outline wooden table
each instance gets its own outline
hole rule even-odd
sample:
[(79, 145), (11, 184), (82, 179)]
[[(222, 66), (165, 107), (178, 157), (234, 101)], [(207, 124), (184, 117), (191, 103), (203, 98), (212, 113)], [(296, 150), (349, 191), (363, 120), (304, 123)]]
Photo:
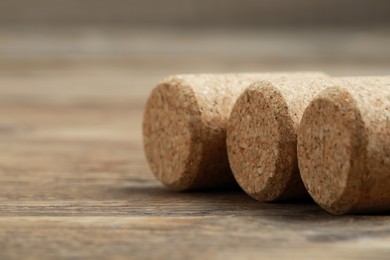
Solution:
[(317, 33), (303, 32), (299, 34), (266, 32), (225, 33), (205, 32), (186, 33), (133, 31), (95, 32), (18, 32), (7, 30), (0, 33), (0, 259), (47, 258), (161, 258), (182, 259), (187, 257), (204, 259), (269, 258), (299, 258), (316, 259), (361, 258), (390, 259), (390, 215), (330, 216), (313, 203), (258, 203), (239, 191), (216, 191), (185, 193), (177, 193), (166, 190), (155, 180), (146, 163), (142, 149), (141, 126), (143, 107), (148, 92), (163, 76), (177, 72), (294, 70), (301, 69), (323, 70), (333, 75), (386, 74), (390, 71), (389, 35), (384, 33)]

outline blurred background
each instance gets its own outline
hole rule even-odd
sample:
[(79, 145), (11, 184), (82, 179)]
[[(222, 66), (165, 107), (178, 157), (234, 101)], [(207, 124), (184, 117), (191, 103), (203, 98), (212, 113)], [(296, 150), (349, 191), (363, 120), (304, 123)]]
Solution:
[(165, 75), (177, 73), (261, 71), (322, 70), (333, 75), (377, 75), (390, 74), (390, 2), (386, 0), (321, 0), (317, 1), (303, 0), (164, 0), (109, 0), (0, 0), (0, 74), (1, 102), (12, 102), (16, 100), (27, 102), (100, 102), (129, 102), (129, 95), (133, 97), (132, 102), (143, 102), (150, 89)]

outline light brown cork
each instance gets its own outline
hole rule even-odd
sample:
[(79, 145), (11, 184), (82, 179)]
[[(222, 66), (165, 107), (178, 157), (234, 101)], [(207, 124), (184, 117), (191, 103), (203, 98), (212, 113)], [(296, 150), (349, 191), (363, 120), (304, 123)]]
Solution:
[(299, 167), (304, 184), (315, 201), (329, 213), (337, 214), (390, 211), (390, 78), (370, 78), (344, 79), (323, 91), (312, 101), (304, 113), (299, 130), (298, 143)]
[(301, 77), (327, 77), (322, 73), (276, 73), (254, 74), (219, 74), (181, 75), (171, 76), (159, 84), (152, 92), (147, 102), (144, 114), (143, 129), (144, 146), (146, 157), (153, 172), (158, 180), (168, 187), (175, 190), (188, 190), (223, 187), (231, 187), (236, 185), (229, 166), (226, 148), (226, 126), (233, 104), (244, 89), (256, 80), (272, 78)]
[(296, 148), (297, 142), (296, 136), (299, 123), (305, 108), (310, 102), (331, 80), (326, 78), (306, 79), (287, 79), (267, 80), (256, 82), (246, 89), (234, 105), (227, 127), (227, 145), (229, 161), (235, 178), (243, 190), (252, 197), (260, 201), (294, 200), (309, 197), (306, 191), (299, 174)]

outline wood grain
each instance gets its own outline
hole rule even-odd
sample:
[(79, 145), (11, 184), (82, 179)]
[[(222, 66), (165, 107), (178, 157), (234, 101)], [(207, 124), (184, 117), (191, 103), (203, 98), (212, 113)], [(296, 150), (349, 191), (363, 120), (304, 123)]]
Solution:
[[(269, 204), (256, 202), (240, 191), (215, 191), (188, 193), (174, 193), (163, 188), (153, 177), (144, 158), (141, 137), (141, 124), (144, 102), (149, 91), (160, 78), (180, 68), (180, 61), (174, 61), (167, 67), (140, 66), (129, 58), (123, 60), (113, 54), (112, 62), (84, 57), (80, 52), (74, 60), (44, 50), (41, 54), (26, 58), (18, 58), (16, 54), (8, 56), (9, 65), (3, 60), (0, 65), (0, 259), (45, 258), (62, 259), (85, 258), (217, 258), (221, 259), (285, 257), (289, 258), (326, 259), (365, 258), (387, 259), (390, 252), (390, 215), (382, 215), (337, 217), (329, 215), (311, 202)], [(271, 68), (283, 70), (286, 65), (276, 59), (272, 65), (257, 66), (254, 58), (246, 61), (230, 56), (228, 52), (220, 55), (236, 61), (237, 66), (254, 70)], [(216, 68), (224, 69), (222, 59), (210, 63), (198, 62), (195, 56), (188, 56), (185, 67), (194, 71)], [(337, 63), (306, 63), (314, 70), (327, 67), (337, 71)], [(386, 71), (390, 66), (389, 60), (384, 58), (379, 62), (373, 62), (378, 71)], [(366, 64), (356, 64), (356, 71), (370, 73), (374, 69)], [(145, 56), (143, 64), (153, 64), (153, 57)], [(8, 37), (10, 43), (24, 37)], [(43, 65), (41, 61), (50, 61), (53, 66)]]

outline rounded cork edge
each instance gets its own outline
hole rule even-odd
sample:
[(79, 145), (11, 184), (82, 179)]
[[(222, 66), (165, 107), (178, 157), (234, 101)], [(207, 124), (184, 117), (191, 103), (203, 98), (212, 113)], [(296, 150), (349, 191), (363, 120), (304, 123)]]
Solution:
[(200, 108), (194, 92), (184, 79), (177, 76), (168, 78), (158, 85), (151, 93), (144, 109), (143, 128), (144, 149), (147, 160), (152, 171), (158, 180), (170, 189), (178, 191), (183, 191), (191, 189), (198, 176), (198, 170), (200, 166), (202, 158), (202, 143), (197, 141), (200, 137), (202, 124)]
[[(227, 130), (227, 144), (229, 161), (231, 165), (233, 173), (238, 183), (246, 193), (255, 199), (261, 201), (271, 201), (301, 198), (308, 194), (305, 191), (298, 172), (296, 153), (296, 137), (294, 131), (293, 123), (288, 111), (288, 106), (280, 91), (268, 81), (261, 81), (253, 84), (239, 97), (232, 111)], [(298, 181), (293, 181), (295, 175)]]
[(309, 193), (316, 202), (324, 209), (330, 213), (338, 215), (354, 212), (354, 208), (359, 199), (362, 183), (363, 176), (366, 171), (365, 161), (368, 138), (366, 134), (364, 123), (357, 104), (347, 89), (335, 86), (328, 88), (319, 94), (310, 104), (305, 111), (301, 121), (298, 133), (298, 150), (299, 166), (302, 180)]

